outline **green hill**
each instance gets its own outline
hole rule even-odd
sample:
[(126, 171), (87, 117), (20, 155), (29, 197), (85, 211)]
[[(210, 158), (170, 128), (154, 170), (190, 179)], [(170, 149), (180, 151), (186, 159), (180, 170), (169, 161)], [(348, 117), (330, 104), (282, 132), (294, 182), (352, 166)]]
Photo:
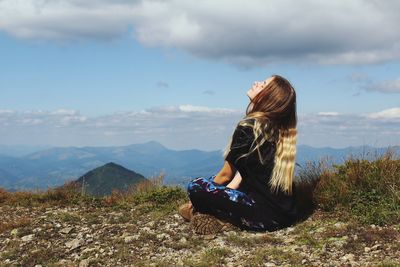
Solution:
[(125, 168), (122, 166), (111, 162), (104, 165), (94, 169), (86, 173), (77, 180), (76, 181), (81, 187), (84, 180), (84, 190), (86, 194), (97, 196), (103, 196), (110, 195), (113, 189), (116, 189), (124, 191), (128, 189), (131, 185), (147, 180), (144, 176), (140, 174)]

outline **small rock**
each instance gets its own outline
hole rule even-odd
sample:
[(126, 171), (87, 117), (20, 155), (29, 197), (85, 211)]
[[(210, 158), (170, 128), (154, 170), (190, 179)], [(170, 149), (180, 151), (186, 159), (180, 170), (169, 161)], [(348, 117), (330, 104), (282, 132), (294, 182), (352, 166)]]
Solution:
[(377, 244), (373, 246), (372, 245), (371, 250), (379, 250), (383, 247), (382, 246), (381, 244)]
[(184, 243), (188, 242), (186, 241), (188, 240), (184, 237), (182, 237), (179, 241), (179, 242)]
[(332, 246), (339, 247), (337, 248), (342, 248), (347, 242), (348, 237), (347, 236), (343, 236), (339, 239), (334, 238), (332, 244)]
[(347, 254), (340, 258), (343, 260), (348, 261), (346, 260), (353, 261), (354, 261), (354, 257), (355, 255), (351, 253)]
[(226, 236), (233, 235), (237, 235), (237, 232), (233, 231), (227, 231), (223, 233), (225, 234), (223, 235), (228, 235)]
[(43, 265), (37, 264), (33, 267), (43, 267), (41, 266)]
[(31, 235), (28, 235), (21, 237), (21, 240), (25, 242), (27, 242), (32, 241), (35, 235), (33, 234), (29, 234)]
[(66, 227), (62, 229), (59, 231), (59, 233), (66, 234), (70, 233), (73, 228), (74, 227)]
[(127, 236), (124, 238), (124, 242), (126, 243), (130, 243), (134, 241), (134, 240), (138, 240), (139, 239), (139, 235), (134, 235), (132, 236)]
[(71, 260), (61, 259), (62, 260), (58, 261), (58, 264), (64, 265), (68, 265), (68, 266), (72, 264), (72, 261)]
[(371, 248), (369, 247), (364, 247), (364, 252), (365, 252), (367, 253), (371, 251)]
[(333, 225), (333, 226), (337, 228), (340, 228), (344, 226), (346, 224), (342, 222), (338, 222)]
[(81, 239), (74, 239), (70, 241), (65, 243), (66, 246), (71, 250), (72, 250), (79, 247), (83, 245), (84, 241)]
[(301, 263), (304, 264), (308, 263), (307, 262), (306, 258), (305, 260), (304, 258)]
[(157, 239), (162, 240), (171, 238), (169, 237), (171, 236), (165, 233), (160, 233), (162, 234), (157, 234)]
[(155, 223), (154, 221), (151, 221), (147, 223), (146, 226), (150, 227), (154, 227)]
[(79, 267), (88, 267), (90, 263), (90, 259), (83, 259), (85, 260), (81, 260), (79, 264)]
[(124, 238), (130, 235), (130, 233), (128, 232), (124, 232), (121, 237), (122, 238)]
[(288, 233), (289, 233), (295, 230), (295, 228), (293, 227), (288, 227), (284, 230)]
[(82, 252), (82, 254), (88, 253), (96, 250), (96, 248), (85, 248)]
[(214, 234), (210, 234), (208, 235), (204, 235), (203, 238), (205, 240), (211, 240), (216, 238), (216, 235)]
[(151, 232), (151, 229), (148, 227), (144, 227), (139, 231), (147, 232)]
[(269, 263), (265, 263), (264, 266), (269, 267), (274, 267), (277, 265), (271, 262), (267, 262)]

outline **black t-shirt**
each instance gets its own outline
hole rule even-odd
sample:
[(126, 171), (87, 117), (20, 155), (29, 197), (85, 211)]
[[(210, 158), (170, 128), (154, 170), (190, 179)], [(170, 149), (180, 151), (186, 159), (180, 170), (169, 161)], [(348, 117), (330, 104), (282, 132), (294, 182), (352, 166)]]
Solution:
[[(289, 195), (280, 190), (276, 193), (271, 190), (268, 182), (271, 177), (274, 164), (274, 158), (276, 150), (276, 143), (273, 141), (266, 141), (260, 148), (260, 152), (266, 165), (262, 165), (259, 159), (257, 150), (254, 151), (246, 157), (242, 157), (236, 162), (235, 162), (238, 157), (250, 151), (251, 145), (254, 139), (254, 136), (252, 128), (248, 126), (242, 126), (238, 124), (232, 136), (232, 143), (230, 148), (230, 152), (226, 156), (225, 160), (231, 163), (238, 170), (242, 177), (242, 181), (238, 190), (246, 192), (259, 203), (268, 209), (272, 209), (279, 214), (288, 219), (292, 220), (296, 218), (297, 214), (295, 199), (296, 192), (294, 182), (292, 189), (292, 195)], [(250, 121), (254, 124), (254, 118)]]

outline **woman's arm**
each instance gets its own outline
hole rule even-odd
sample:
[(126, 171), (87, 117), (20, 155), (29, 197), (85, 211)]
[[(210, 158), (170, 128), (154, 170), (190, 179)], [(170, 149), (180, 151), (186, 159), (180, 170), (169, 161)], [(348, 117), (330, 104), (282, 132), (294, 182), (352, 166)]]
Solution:
[(232, 189), (238, 189), (242, 180), (242, 178), (238, 170), (236, 173), (236, 174), (233, 179), (227, 186), (228, 187)]
[(214, 179), (214, 182), (218, 184), (225, 184), (230, 182), (233, 178), (236, 172), (236, 168), (230, 163), (227, 161), (225, 161), (223, 166)]

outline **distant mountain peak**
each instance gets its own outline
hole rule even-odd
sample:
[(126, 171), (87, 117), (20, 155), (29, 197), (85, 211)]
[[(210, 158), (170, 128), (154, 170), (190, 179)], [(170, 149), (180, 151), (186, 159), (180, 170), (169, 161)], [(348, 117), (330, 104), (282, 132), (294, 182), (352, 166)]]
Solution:
[(112, 190), (115, 189), (126, 190), (129, 186), (133, 184), (138, 183), (147, 179), (142, 175), (113, 162), (109, 162), (88, 172), (83, 175), (76, 181), (79, 185), (85, 182), (86, 193), (87, 192), (92, 195), (102, 196), (111, 194)]
[(127, 169), (121, 165), (118, 164), (114, 162), (109, 162), (100, 167), (121, 167)]
[(149, 141), (147, 142), (129, 145), (128, 147), (134, 150), (142, 152), (147, 154), (148, 153), (158, 153), (163, 151), (170, 150), (164, 146), (160, 143), (156, 141)]
[(151, 140), (153, 141), (149, 141), (141, 144), (150, 146), (154, 147), (157, 147), (165, 149), (167, 148), (160, 143), (156, 141)]

